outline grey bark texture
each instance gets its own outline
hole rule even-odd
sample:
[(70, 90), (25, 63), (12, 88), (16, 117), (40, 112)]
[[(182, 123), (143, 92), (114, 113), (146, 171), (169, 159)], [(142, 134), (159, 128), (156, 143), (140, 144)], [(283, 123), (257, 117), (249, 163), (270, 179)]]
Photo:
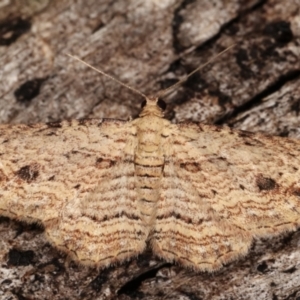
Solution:
[[(233, 127), (251, 131), (262, 131), (269, 134), (300, 138), (300, 0), (230, 0), (225, 1), (197, 0), (112, 0), (34, 0), (0, 0), (0, 123), (30, 123), (54, 121), (69, 118), (112, 118), (127, 119), (138, 115), (142, 98), (69, 57), (65, 53), (72, 53), (148, 95), (156, 92), (175, 82), (232, 44), (237, 45), (207, 66), (165, 98), (168, 105), (166, 117), (175, 122), (182, 121), (228, 124)], [(0, 299), (184, 299), (300, 299), (300, 231), (286, 234), (280, 237), (255, 241), (248, 255), (214, 273), (199, 273), (160, 261), (152, 255), (150, 250), (128, 262), (102, 270), (78, 265), (70, 261), (47, 242), (38, 226), (22, 224), (5, 218), (0, 218)]]

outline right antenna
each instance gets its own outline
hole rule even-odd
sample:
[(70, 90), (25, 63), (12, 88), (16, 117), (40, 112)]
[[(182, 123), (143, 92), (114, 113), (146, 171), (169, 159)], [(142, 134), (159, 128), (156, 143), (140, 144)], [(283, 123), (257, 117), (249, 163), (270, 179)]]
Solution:
[(157, 93), (156, 97), (162, 97), (172, 90), (173, 89), (180, 85), (185, 81), (191, 76), (198, 71), (203, 68), (223, 54), (228, 51), (236, 45), (237, 44), (233, 44), (222, 51), (215, 56), (210, 59), (205, 63), (202, 65), (201, 65), (193, 71), (187, 75), (182, 79), (173, 85)]

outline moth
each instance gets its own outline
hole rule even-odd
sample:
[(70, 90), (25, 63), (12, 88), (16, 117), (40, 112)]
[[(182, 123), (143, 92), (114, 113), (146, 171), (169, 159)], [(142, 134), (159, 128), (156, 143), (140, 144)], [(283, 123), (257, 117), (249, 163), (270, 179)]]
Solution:
[(175, 262), (198, 271), (215, 271), (225, 264), (246, 255), (254, 238), (274, 236), (284, 232), (296, 230), (300, 224), (300, 140), (268, 136), (216, 126), (193, 123), (173, 124), (163, 116), (164, 102), (160, 100), (161, 94), (150, 97), (145, 96), (144, 105), (137, 119), (128, 121), (104, 119), (76, 120), (29, 125), (0, 125), (0, 214), (17, 220), (42, 224), (50, 242), (80, 263), (103, 267), (138, 256), (148, 245), (158, 257), (170, 262)]

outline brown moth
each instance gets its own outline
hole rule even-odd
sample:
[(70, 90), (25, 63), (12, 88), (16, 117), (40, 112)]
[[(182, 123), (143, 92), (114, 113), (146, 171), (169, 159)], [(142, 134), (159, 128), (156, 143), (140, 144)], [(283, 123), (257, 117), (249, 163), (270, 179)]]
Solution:
[(209, 125), (186, 123), (174, 124), (163, 118), (163, 103), (158, 99), (164, 92), (152, 97), (145, 97), (145, 104), (138, 118), (130, 121), (102, 119), (64, 121), (55, 123), (28, 125), (0, 125), (0, 214), (14, 219), (42, 224), (45, 228), (45, 233), (53, 245), (66, 252), (77, 261), (102, 267), (137, 256), (149, 244), (156, 255), (170, 262), (176, 262), (199, 271), (213, 271), (219, 269), (223, 264), (246, 255), (254, 238), (277, 235), (283, 232), (295, 230), (300, 224), (300, 140), (268, 136)]

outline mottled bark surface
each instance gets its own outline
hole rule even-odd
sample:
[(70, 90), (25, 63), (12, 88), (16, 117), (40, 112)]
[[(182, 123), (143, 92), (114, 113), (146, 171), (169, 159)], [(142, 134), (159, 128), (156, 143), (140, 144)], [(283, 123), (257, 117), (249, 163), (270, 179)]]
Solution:
[[(167, 117), (175, 122), (185, 120), (200, 122), (223, 124), (250, 131), (261, 131), (272, 134), (300, 138), (300, 92), (299, 88), (300, 76), (300, 0), (282, 1), (278, 0), (186, 1), (165, 0), (161, 1), (106, 1), (90, 0), (86, 1), (56, 0), (41, 1), (1, 0), (0, 5), (0, 119), (1, 123), (29, 123), (53, 121), (68, 118), (101, 117), (126, 119), (137, 116), (140, 107), (141, 97), (89, 69), (64, 54), (71, 53), (147, 94), (152, 94), (176, 81), (230, 45), (236, 46), (192, 77), (165, 99), (168, 104)], [(297, 299), (300, 295), (300, 231), (279, 237), (256, 241), (247, 257), (226, 266), (214, 274), (198, 273), (159, 261), (148, 251), (136, 259), (104, 270), (79, 266), (71, 262), (48, 243), (39, 227), (14, 222), (6, 218), (0, 218), (0, 299)]]

